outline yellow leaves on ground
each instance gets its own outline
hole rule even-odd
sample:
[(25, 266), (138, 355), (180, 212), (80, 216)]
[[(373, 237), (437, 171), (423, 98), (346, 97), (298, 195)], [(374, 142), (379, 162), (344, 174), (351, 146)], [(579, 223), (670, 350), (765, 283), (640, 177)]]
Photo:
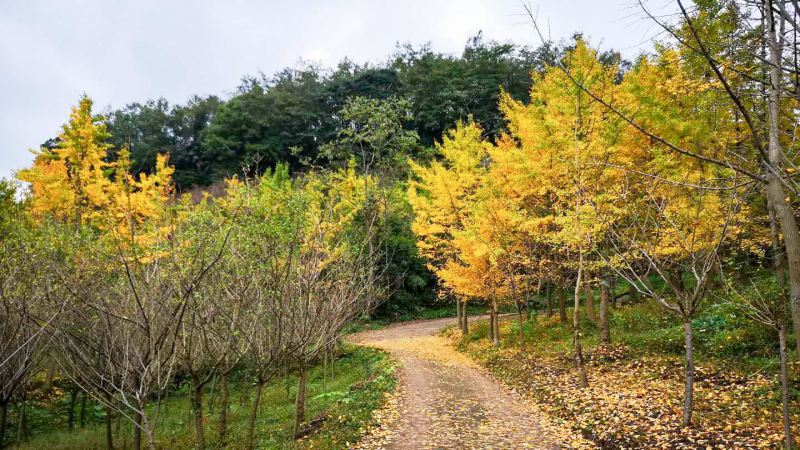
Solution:
[(455, 367), (477, 367), (474, 361), (470, 358), (452, 347), (447, 339), (439, 336), (416, 336), (387, 340), (383, 340), (376, 342), (366, 341), (362, 344), (378, 347), (393, 353), (409, 353), (416, 357), (422, 358)]
[[(775, 382), (763, 374), (743, 374), (706, 363), (696, 368), (694, 427), (684, 428), (681, 423), (683, 398), (675, 394), (683, 389), (683, 362), (677, 357), (635, 355), (623, 345), (603, 346), (588, 349), (586, 353), (590, 369), (590, 387), (577, 390), (570, 355), (536, 346), (521, 351), (516, 347), (497, 350), (491, 349), (488, 341), (460, 341), (461, 347), (502, 380), (534, 399), (546, 413), (564, 420), (575, 430), (591, 436), (596, 441), (620, 448), (693, 449), (698, 448), (731, 449), (779, 448), (782, 440), (780, 413), (771, 403), (775, 401), (770, 392)], [(797, 428), (800, 412), (793, 411), (793, 424)], [(549, 319), (542, 317), (537, 326), (548, 326)]]

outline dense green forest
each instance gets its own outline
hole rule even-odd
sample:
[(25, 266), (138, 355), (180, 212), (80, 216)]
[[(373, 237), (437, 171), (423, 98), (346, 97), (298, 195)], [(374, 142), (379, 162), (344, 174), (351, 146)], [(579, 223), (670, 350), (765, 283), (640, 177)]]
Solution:
[(344, 164), (349, 156), (320, 152), (323, 148), (352, 126), (354, 119), (341, 114), (348, 103), (358, 98), (378, 101), (364, 106), (373, 107), (385, 103), (396, 109), (405, 130), (417, 132), (418, 140), (407, 144), (403, 151), (416, 157), (441, 138), (443, 132), (456, 122), (471, 117), (483, 126), (490, 137), (498, 136), (503, 126), (503, 119), (497, 107), (501, 88), (517, 99), (525, 99), (531, 86), (530, 70), (543, 70), (548, 53), (511, 44), (487, 41), (479, 34), (468, 42), (460, 56), (439, 53), (429, 46), (402, 46), (382, 64), (365, 64), (344, 60), (335, 68), (325, 68), (309, 63), (286, 69), (271, 75), (246, 76), (230, 98), (195, 97), (182, 104), (171, 105), (164, 99), (148, 100), (105, 113), (113, 148), (129, 147), (134, 171), (153, 172), (158, 153), (168, 154), (175, 169), (174, 180), (180, 190), (209, 185), (243, 172), (260, 173), (280, 162), (288, 163), (292, 172)]

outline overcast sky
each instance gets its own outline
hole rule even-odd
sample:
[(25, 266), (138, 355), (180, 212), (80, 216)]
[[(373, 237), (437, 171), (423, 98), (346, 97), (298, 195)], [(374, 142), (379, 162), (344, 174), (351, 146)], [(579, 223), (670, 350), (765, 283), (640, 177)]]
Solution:
[[(487, 39), (533, 45), (537, 43), (519, 0), (438, 0), (238, 1), (118, 0), (75, 1), (0, 0), (0, 179), (30, 164), (33, 155), (27, 150), (56, 135), (83, 91), (93, 98), (98, 111), (161, 96), (179, 104), (194, 94), (228, 96), (245, 74), (273, 73), (302, 59), (332, 66), (346, 56), (358, 62), (381, 62), (393, 51), (397, 42), (419, 44), (430, 42), (436, 51), (459, 53), (469, 37), (482, 30)], [(656, 30), (632, 6), (632, 0), (539, 0), (531, 3), (554, 39), (565, 38), (581, 30), (596, 47), (620, 49), (628, 58), (647, 48)]]

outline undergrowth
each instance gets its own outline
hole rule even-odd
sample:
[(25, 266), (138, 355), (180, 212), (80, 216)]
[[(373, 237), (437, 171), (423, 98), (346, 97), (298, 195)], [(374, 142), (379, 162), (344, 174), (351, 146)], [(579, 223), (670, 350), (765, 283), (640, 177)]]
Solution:
[[(582, 337), (590, 383), (587, 389), (577, 388), (573, 357), (571, 309), (566, 323), (561, 323), (556, 312), (552, 317), (540, 313), (522, 323), (524, 340), (520, 347), (516, 316), (503, 321), (501, 347), (493, 349), (488, 338), (488, 324), (484, 321), (473, 325), (465, 337), (454, 326), (446, 332), (458, 347), (486, 367), (497, 377), (537, 400), (549, 414), (564, 421), (605, 448), (777, 448), (782, 440), (778, 378), (777, 339), (771, 330), (752, 321), (735, 306), (727, 302), (710, 302), (694, 320), (697, 374), (695, 390), (695, 425), (688, 430), (681, 426), (683, 391), (683, 343), (682, 326), (676, 318), (651, 301), (611, 309), (612, 345), (600, 345), (597, 326), (582, 314)], [(800, 422), (800, 392), (796, 387), (793, 392), (794, 426)], [(793, 386), (798, 386), (798, 363), (792, 363)]]
[[(320, 424), (311, 435), (296, 441), (291, 437), (297, 381), (293, 374), (273, 380), (264, 390), (256, 427), (257, 448), (270, 449), (314, 448), (329, 449), (342, 449), (358, 439), (363, 429), (370, 424), (373, 411), (382, 405), (385, 393), (394, 389), (396, 382), (394, 374), (395, 365), (386, 353), (372, 348), (347, 346), (336, 360), (327, 367), (327, 375), (323, 375), (323, 368), (320, 364), (309, 371), (308, 388), (307, 419)], [(68, 401), (66, 395), (58, 395), (54, 398), (29, 403), (27, 410), (31, 439), (16, 448), (25, 449), (105, 449), (104, 409), (94, 404), (88, 405), (86, 426), (69, 431), (66, 424)], [(156, 437), (158, 448), (193, 448), (195, 444), (191, 409), (188, 398), (188, 384), (182, 383), (162, 401)], [(243, 373), (238, 373), (231, 381), (230, 411), (228, 421), (229, 430), (226, 448), (235, 449), (244, 448), (248, 416), (254, 390), (252, 385)], [(209, 386), (205, 395), (207, 402), (205, 406), (206, 432), (209, 448), (221, 448), (215, 434), (217, 419), (216, 388)], [(116, 448), (132, 448), (132, 426), (125, 421), (115, 419), (113, 426)], [(9, 430), (15, 430), (16, 411), (12, 410)]]

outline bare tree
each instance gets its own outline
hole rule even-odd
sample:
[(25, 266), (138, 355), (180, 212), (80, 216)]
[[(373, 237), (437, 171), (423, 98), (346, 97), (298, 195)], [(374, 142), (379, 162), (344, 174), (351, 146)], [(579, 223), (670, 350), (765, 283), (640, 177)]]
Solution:
[(325, 224), (335, 219), (333, 209), (330, 205), (320, 211), (321, 215), (313, 224), (308, 240), (297, 251), (298, 256), (289, 274), (293, 280), (288, 287), (288, 312), (292, 333), (289, 338), (293, 350), (291, 360), (298, 368), (299, 380), (294, 431), (296, 436), (300, 436), (305, 413), (307, 370), (313, 362), (341, 340), (346, 323), (372, 309), (384, 293), (376, 281), (381, 278), (382, 272), (376, 268), (377, 256), (374, 249), (379, 247), (373, 240), (371, 225), (375, 217), (368, 219), (365, 233), (359, 233), (355, 237), (341, 232), (331, 233)]
[[(186, 224), (174, 223), (168, 235), (159, 237), (160, 241), (145, 252), (128, 242), (114, 241), (110, 249), (103, 239), (89, 242), (78, 252), (73, 265), (59, 274), (71, 296), (72, 310), (68, 320), (59, 326), (57, 335), (61, 349), (60, 362), (71, 379), (100, 403), (135, 424), (135, 447), (140, 446), (143, 432), (148, 448), (155, 449), (155, 434), (161, 397), (172, 381), (176, 365), (175, 357), (181, 329), (187, 312), (187, 305), (204, 278), (221, 256), (225, 237), (218, 237), (217, 230), (202, 236), (188, 236)], [(90, 288), (82, 281), (88, 278), (95, 282)], [(154, 397), (156, 408), (147, 407)], [(83, 273), (92, 275), (88, 277), (75, 276)]]
[(27, 223), (20, 217), (9, 230), (0, 229), (0, 319), (0, 447), (3, 447), (9, 404), (36, 371), (37, 366), (47, 349), (50, 338), (48, 329), (63, 310), (64, 304), (60, 291), (52, 272), (52, 267), (59, 259), (49, 249), (49, 241), (41, 229)]

